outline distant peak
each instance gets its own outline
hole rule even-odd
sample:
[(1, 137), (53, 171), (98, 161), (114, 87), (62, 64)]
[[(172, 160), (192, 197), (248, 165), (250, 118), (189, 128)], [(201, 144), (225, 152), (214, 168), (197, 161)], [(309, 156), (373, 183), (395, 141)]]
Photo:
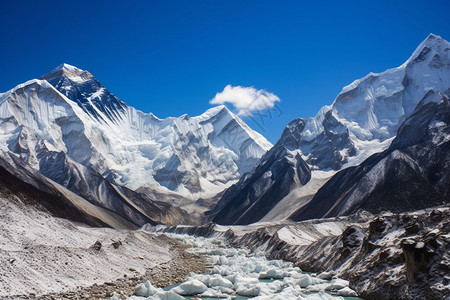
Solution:
[(229, 111), (229, 110), (226, 105), (220, 104), (222, 105), (219, 105), (215, 107), (211, 108), (212, 109), (216, 109), (218, 111), (224, 110)]
[(51, 71), (51, 72), (55, 72), (63, 70), (69, 72), (71, 72), (84, 71), (76, 67), (66, 63), (63, 63), (61, 64)]
[(425, 39), (419, 46), (419, 47), (424, 46), (434, 47), (439, 44), (445, 43), (449, 43), (441, 37), (441, 36), (430, 33)]
[(219, 113), (223, 111), (229, 114), (233, 115), (233, 113), (224, 105), (220, 105), (213, 107), (207, 110), (204, 114), (213, 115), (219, 114)]
[(63, 76), (70, 78), (74, 78), (76, 77), (82, 79), (82, 80), (86, 80), (92, 77), (93, 77), (92, 74), (87, 71), (83, 70), (72, 65), (66, 63), (62, 63), (47, 74), (41, 77), (41, 79), (46, 79), (46, 80), (58, 77)]
[(419, 45), (407, 61), (400, 67), (404, 67), (411, 62), (419, 60), (422, 61), (434, 56), (434, 54), (438, 53), (442, 53), (446, 51), (446, 49), (450, 48), (450, 43), (444, 39), (440, 36), (432, 33), (430, 33)]
[(442, 39), (441, 37), (432, 33), (430, 33), (426, 39), (426, 40), (430, 40), (438, 38)]
[(224, 105), (218, 105), (220, 106), (215, 106), (211, 108), (210, 108), (200, 115), (195, 118), (200, 118), (206, 120), (206, 119), (219, 118), (221, 119), (225, 117), (226, 118), (234, 119), (235, 115)]

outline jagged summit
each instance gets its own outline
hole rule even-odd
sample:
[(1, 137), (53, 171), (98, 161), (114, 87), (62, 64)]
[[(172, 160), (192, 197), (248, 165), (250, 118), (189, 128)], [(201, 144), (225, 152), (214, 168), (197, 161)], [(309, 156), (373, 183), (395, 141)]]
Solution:
[(76, 103), (95, 120), (102, 122), (111, 122), (116, 123), (121, 120), (126, 109), (127, 105), (116, 97), (99, 82), (90, 72), (65, 63), (63, 63), (39, 79), (46, 80), (65, 96)]
[(69, 78), (73, 81), (81, 83), (88, 80), (94, 76), (88, 71), (73, 66), (66, 63), (63, 63), (53, 69), (48, 73), (42, 76), (40, 79), (51, 80), (55, 78), (64, 77)]
[(416, 49), (416, 51), (421, 49), (422, 48), (426, 45), (434, 45), (438, 43), (443, 43), (448, 44), (448, 41), (447, 41), (440, 36), (433, 33), (430, 33), (419, 45)]
[(403, 68), (412, 62), (419, 61), (430, 60), (430, 63), (434, 64), (438, 63), (435, 61), (441, 59), (446, 56), (446, 55), (450, 49), (450, 43), (444, 39), (440, 36), (430, 33), (419, 45), (410, 57), (404, 64), (399, 67)]
[(416, 59), (421, 55), (422, 56), (418, 59), (422, 61), (431, 56), (431, 54), (444, 54), (443, 56), (447, 58), (446, 54), (450, 49), (450, 43), (444, 39), (440, 36), (430, 33), (416, 48), (413, 52), (411, 56), (402, 64), (399, 67), (386, 70), (386, 71), (379, 73), (370, 72), (365, 76), (363, 78), (357, 79), (350, 84), (344, 87), (343, 88), (336, 99), (338, 99), (340, 95), (345, 93), (355, 88), (362, 82), (368, 79), (378, 77), (383, 75), (387, 73), (391, 73), (404, 69)]
[(51, 71), (52, 72), (54, 72), (58, 71), (63, 70), (67, 71), (72, 72), (80, 70), (83, 71), (83, 70), (72, 65), (65, 63), (63, 63), (61, 64)]
[(432, 33), (430, 33), (424, 41), (424, 42), (428, 43), (432, 42), (433, 43), (436, 41), (446, 43), (448, 44), (449, 42), (444, 39), (440, 36)]
[(215, 106), (209, 109), (204, 113), (206, 114), (215, 114), (223, 110), (229, 111), (229, 110), (225, 105), (221, 104), (222, 105)]
[[(328, 167), (339, 169), (344, 165), (354, 165), (360, 163), (367, 155), (367, 150), (374, 151), (380, 151), (385, 149), (401, 124), (415, 108), (418, 103), (428, 91), (446, 91), (450, 85), (450, 59), (449, 55), (450, 43), (439, 36), (430, 34), (415, 50), (408, 60), (400, 66), (380, 73), (371, 73), (343, 88), (331, 106), (326, 106), (313, 118), (306, 119), (301, 141), (314, 144), (300, 146), (305, 156), (312, 154), (309, 158), (309, 163), (317, 166), (321, 169)], [(317, 152), (318, 140), (322, 135), (326, 141), (331, 140), (333, 145), (336, 149), (335, 155), (330, 157), (327, 162), (316, 156)], [(336, 134), (345, 132), (345, 140), (340, 136), (336, 139)], [(339, 160), (338, 164), (334, 163), (335, 157)]]

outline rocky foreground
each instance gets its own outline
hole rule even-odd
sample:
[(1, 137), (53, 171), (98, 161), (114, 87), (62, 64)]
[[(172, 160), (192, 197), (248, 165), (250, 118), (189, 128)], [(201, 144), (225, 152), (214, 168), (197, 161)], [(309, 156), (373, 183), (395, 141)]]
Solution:
[(26, 205), (17, 197), (0, 197), (0, 299), (103, 299), (111, 297), (114, 292), (127, 296), (132, 296), (136, 284), (148, 280), (157, 286), (167, 286), (184, 280), (191, 271), (201, 273), (206, 270), (207, 264), (203, 257), (185, 251), (186, 246), (171, 238), (151, 234), (144, 231), (120, 230), (105, 228), (94, 228), (57, 218), (30, 205)]
[(331, 272), (336, 276), (349, 280), (351, 289), (355, 290), (364, 299), (450, 299), (450, 215), (450, 207), (443, 207), (402, 214), (385, 213), (377, 216), (361, 213), (352, 217), (346, 217), (306, 221), (297, 223), (271, 224), (257, 224), (249, 226), (223, 226), (211, 225), (200, 227), (191, 227), (181, 226), (158, 228), (159, 231), (183, 233), (225, 239), (229, 245), (236, 247), (245, 247), (253, 251), (264, 251), (269, 258), (290, 261), (305, 271), (318, 272)]

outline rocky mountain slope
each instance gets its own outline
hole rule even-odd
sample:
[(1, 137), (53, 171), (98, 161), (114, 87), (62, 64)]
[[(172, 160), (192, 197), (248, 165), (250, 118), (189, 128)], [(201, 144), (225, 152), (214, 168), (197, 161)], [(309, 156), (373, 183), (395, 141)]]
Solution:
[[(283, 142), (278, 142), (275, 146), (264, 155), (255, 169), (249, 174), (244, 176), (241, 180), (226, 191), (213, 211), (207, 212), (215, 216), (213, 220), (217, 223), (222, 224), (247, 224), (259, 221), (277, 204), (276, 199), (281, 199), (287, 196), (291, 191), (301, 187), (308, 183), (311, 178), (311, 171), (309, 166), (301, 157), (301, 152), (298, 150), (289, 150), (284, 146)], [(282, 136), (285, 136), (287, 128)]]
[[(251, 170), (258, 160), (271, 146), (267, 140), (252, 130), (240, 119), (223, 106), (215, 107), (196, 117), (183, 116), (176, 118), (159, 119), (152, 114), (145, 114), (129, 106), (113, 95), (88, 72), (69, 65), (63, 64), (41, 78), (26, 82), (5, 93), (0, 95), (0, 134), (2, 155), (6, 161), (13, 160), (42, 175), (86, 200), (90, 203), (116, 213), (133, 223), (141, 225), (146, 222), (188, 223), (200, 216), (201, 211), (214, 203), (207, 201), (236, 181), (243, 174)], [(185, 213), (178, 208), (182, 206), (192, 214)]]
[[(430, 34), (418, 47), (406, 62), (400, 66), (378, 74), (372, 73), (343, 88), (331, 106), (323, 107), (314, 118), (293, 120), (286, 128), (276, 146), (264, 156), (259, 165), (248, 175), (244, 177), (223, 195), (217, 207), (211, 213), (215, 215), (214, 221), (223, 224), (247, 224), (260, 220), (268, 221), (282, 219), (289, 216), (286, 208), (290, 206), (291, 212), (307, 204), (321, 186), (338, 170), (357, 165), (373, 154), (385, 150), (393, 140), (400, 126), (413, 112), (418, 104), (430, 91), (445, 93), (450, 87), (450, 58), (449, 54), (450, 44), (439, 36)], [(274, 170), (287, 168), (289, 173), (298, 174), (289, 178), (274, 175)], [(311, 172), (310, 180), (299, 180), (303, 175), (296, 172), (296, 166), (302, 166), (306, 173)], [(283, 186), (274, 193), (272, 187)], [(257, 217), (248, 217), (257, 211)]]

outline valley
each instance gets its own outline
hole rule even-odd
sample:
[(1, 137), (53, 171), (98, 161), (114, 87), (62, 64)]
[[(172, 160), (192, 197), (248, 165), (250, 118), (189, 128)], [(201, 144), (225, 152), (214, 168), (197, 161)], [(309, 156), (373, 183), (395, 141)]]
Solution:
[(331, 104), (323, 107), (314, 117), (293, 119), (285, 128), (279, 140), (273, 144), (245, 123), (245, 117), (221, 105), (210, 108), (200, 115), (159, 118), (152, 113), (144, 113), (118, 99), (88, 71), (64, 63), (37, 79), (29, 80), (0, 95), (0, 297), (7, 299), (149, 299), (258, 299), (383, 299), (450, 299), (450, 64), (450, 42), (430, 33), (403, 64), (379, 73), (370, 73), (344, 87)]

